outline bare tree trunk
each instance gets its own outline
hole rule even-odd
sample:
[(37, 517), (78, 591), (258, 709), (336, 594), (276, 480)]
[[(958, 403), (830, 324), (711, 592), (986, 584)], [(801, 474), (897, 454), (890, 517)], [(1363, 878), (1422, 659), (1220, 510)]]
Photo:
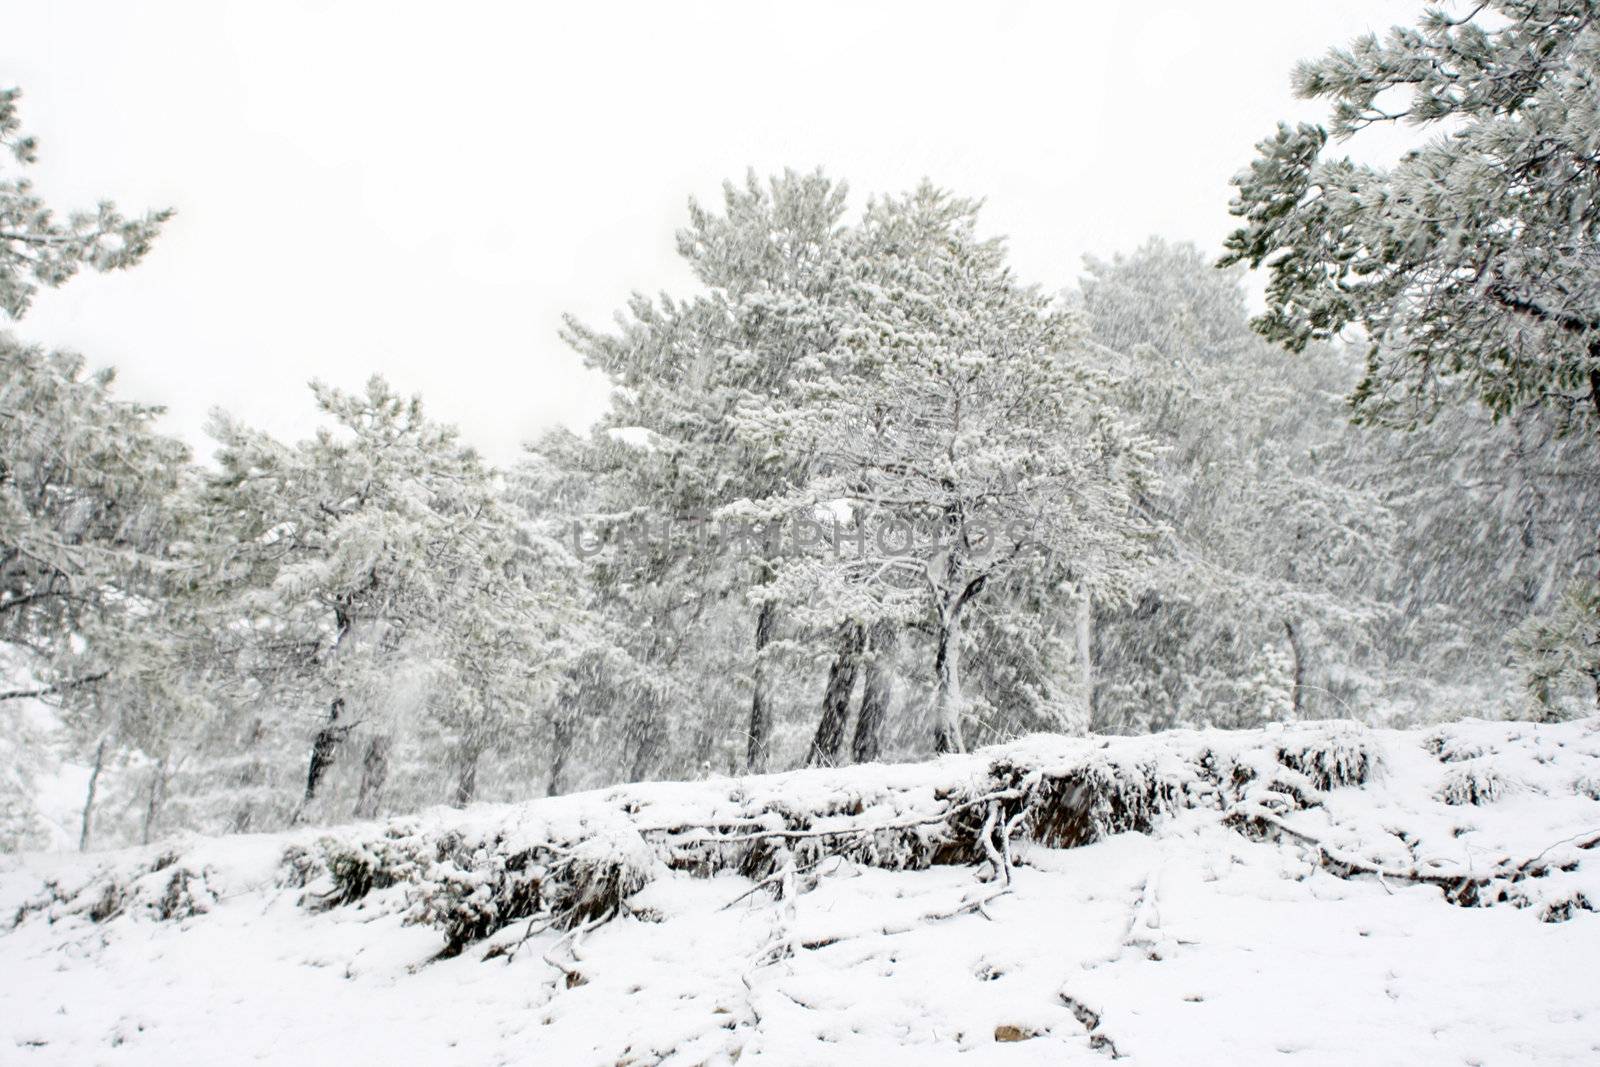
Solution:
[(776, 609), (772, 601), (763, 601), (758, 613), (755, 634), (752, 701), (750, 716), (746, 768), (749, 773), (765, 773), (770, 757), (772, 723), (767, 671), (764, 653), (770, 643), (775, 625)]
[(1075, 732), (1087, 734), (1094, 717), (1094, 671), (1092, 653), (1092, 605), (1088, 595), (1082, 594), (1079, 600), (1075, 627), (1076, 651), (1079, 668), (1079, 684), (1082, 713), (1081, 727)]
[(835, 766), (839, 761), (839, 753), (845, 734), (851, 697), (860, 666), (864, 639), (864, 630), (858, 623), (848, 623), (845, 627), (839, 651), (831, 666), (823, 700), (822, 714), (807, 757), (807, 764), (811, 766)]
[(85, 803), (82, 812), (79, 847), (81, 852), (88, 851), (91, 841), (93, 808), (96, 796), (98, 781), (103, 769), (106, 741), (102, 736), (97, 745), (88, 783)]
[[(331, 700), (327, 722), (314, 738), (308, 768), (306, 786), (301, 804), (291, 817), (291, 825), (298, 822), (304, 810), (314, 799), (319, 786), (351, 728), (351, 724), (340, 724), (340, 719), (345, 707), (343, 696), (336, 696)], [(352, 630), (353, 621), (343, 607), (335, 607), (335, 636), (329, 657), (336, 658)]]
[(858, 764), (876, 761), (881, 753), (883, 726), (886, 720), (892, 692), (892, 658), (897, 638), (893, 622), (882, 620), (873, 625), (870, 636), (870, 654), (865, 665), (862, 698), (852, 745), (852, 758)]
[(161, 758), (153, 769), (148, 789), (146, 806), (141, 825), (141, 843), (148, 845), (152, 839), (154, 826), (164, 795), (167, 778), (167, 759)]
[(634, 782), (645, 781), (659, 771), (664, 732), (661, 723), (661, 701), (659, 691), (647, 686), (643, 690), (638, 701), (638, 710), (633, 716), (629, 731), (634, 746), (627, 780)]
[(344, 707), (343, 697), (337, 697), (331, 701), (327, 722), (314, 738), (308, 769), (302, 808), (311, 803), (328, 769), (334, 761), (339, 747), (349, 732), (350, 726), (339, 723)]
[(550, 773), (547, 795), (552, 796), (562, 795), (570, 789), (569, 774), (577, 735), (579, 700), (577, 693), (569, 691), (564, 688), (558, 696), (556, 714), (552, 724), (552, 740)]
[[(966, 751), (961, 731), (961, 717), (965, 710), (965, 702), (960, 679), (961, 618), (966, 604), (982, 591), (987, 581), (987, 574), (980, 574), (967, 583), (959, 593), (941, 605), (937, 621), (939, 628), (935, 659), (934, 726), (934, 748), (936, 754)], [(951, 576), (956, 573), (955, 558), (952, 554), (949, 566)]]
[[(252, 758), (244, 763), (235, 783), (242, 798), (235, 810), (231, 823), (233, 833), (249, 831), (254, 820), (254, 803), (251, 790), (261, 785), (265, 777), (265, 769), (260, 759)], [(241, 743), (245, 753), (255, 752), (265, 735), (265, 726), (261, 718), (255, 718)]]
[(1286, 620), (1284, 624), (1293, 657), (1292, 713), (1295, 720), (1303, 718), (1306, 677), (1306, 651), (1303, 638), (1292, 622)]
[(391, 738), (383, 734), (375, 734), (370, 739), (364, 756), (356, 806), (354, 814), (358, 818), (375, 818), (380, 808), (383, 789), (388, 775)]
[(933, 705), (934, 717), (934, 753), (939, 754), (966, 751), (961, 732), (961, 717), (964, 702), (960, 684), (959, 663), (960, 630), (958, 617), (951, 616), (940, 620), (935, 661), (936, 686)]
[(462, 744), (458, 754), (457, 780), (454, 799), (454, 807), (463, 808), (472, 803), (476, 796), (478, 772), (483, 746), (474, 740)]

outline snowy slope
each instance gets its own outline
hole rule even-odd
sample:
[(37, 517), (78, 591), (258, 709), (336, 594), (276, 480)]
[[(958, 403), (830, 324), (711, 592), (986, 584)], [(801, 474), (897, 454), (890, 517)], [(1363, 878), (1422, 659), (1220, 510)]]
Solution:
[(861, 1064), (1003, 1063), (1292, 1064), (1600, 1063), (1600, 914), (1600, 743), (1600, 721), (1552, 726), (1473, 722), (1408, 734), (1333, 723), (1237, 733), (1185, 733), (1107, 741), (1040, 738), (931, 763), (636, 786), (508, 807), (484, 806), (327, 831), (206, 839), (96, 857), (29, 856), (0, 875), (0, 1063)]

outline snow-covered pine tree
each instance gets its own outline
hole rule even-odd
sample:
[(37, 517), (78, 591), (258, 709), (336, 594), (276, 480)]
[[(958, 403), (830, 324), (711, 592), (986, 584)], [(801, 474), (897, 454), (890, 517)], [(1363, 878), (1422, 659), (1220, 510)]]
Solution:
[(1569, 585), (1560, 601), (1546, 613), (1528, 618), (1511, 634), (1511, 642), (1536, 712), (1542, 719), (1557, 720), (1563, 717), (1562, 689), (1579, 689), (1581, 708), (1600, 695), (1600, 638), (1596, 637), (1595, 621), (1600, 618), (1600, 583), (1580, 580)]
[[(206, 498), (218, 599), (213, 609), (240, 671), (257, 679), (286, 713), (305, 720), (279, 724), (309, 749), (301, 803), (315, 802), (331, 767), (360, 738), (354, 809), (359, 816), (379, 811), (396, 738), (425, 719), (443, 674), (455, 672), (458, 698), (484, 714), (506, 711), (503, 681), (474, 667), (485, 650), (470, 650), (473, 638), (451, 631), (453, 623), (491, 644), (522, 637), (507, 632), (524, 620), (534, 634), (543, 620), (525, 620), (530, 603), (516, 586), (515, 527), (498, 519), (490, 473), (476, 453), (461, 443), (455, 429), (426, 419), (418, 398), (403, 398), (376, 377), (358, 395), (314, 384), (317, 405), (336, 424), (291, 447), (220, 415), (214, 421), (219, 469), (207, 475)], [(455, 743), (474, 747), (457, 721)], [(485, 602), (499, 593), (508, 599), (490, 611)], [(528, 665), (508, 660), (501, 669), (518, 672)]]
[(543, 653), (553, 673), (555, 693), (542, 720), (542, 735), (547, 741), (546, 792), (551, 795), (565, 794), (586, 780), (599, 785), (612, 781), (626, 762), (630, 743), (634, 760), (654, 746), (656, 738), (626, 736), (629, 729), (643, 726), (637, 710), (643, 704), (653, 719), (672, 704), (670, 687), (637, 656), (660, 646), (637, 629), (655, 607), (630, 594), (640, 557), (616, 555), (633, 549), (604, 541), (608, 529), (615, 534), (614, 517), (632, 508), (627, 487), (634, 485), (640, 459), (633, 447), (604, 430), (584, 439), (563, 428), (547, 432), (528, 445), (524, 459), (507, 473), (507, 498), (530, 530), (560, 546), (575, 584), (561, 627)]
[[(185, 448), (151, 429), (160, 409), (111, 400), (111, 372), (85, 375), (83, 359), (73, 354), (41, 352), (0, 334), (0, 655), (7, 675), (33, 679), (0, 692), (2, 700), (72, 700), (79, 709), (97, 699), (90, 689), (105, 679), (107, 667), (85, 667), (83, 626), (98, 622), (101, 635), (123, 634), (134, 605), (146, 594), (160, 546), (163, 505), (188, 457)], [(91, 212), (73, 212), (63, 221), (34, 191), (24, 169), (37, 161), (37, 141), (22, 132), (17, 88), (0, 90), (0, 314), (21, 319), (39, 288), (59, 287), (84, 267), (103, 272), (130, 268), (146, 255), (171, 211), (151, 212), (138, 219), (124, 218), (108, 200)], [(91, 744), (101, 760), (112, 740), (102, 733)], [(0, 733), (25, 728), (18, 716), (5, 716)]]
[[(1600, 69), (1600, 32), (1590, 0), (1490, 0), (1456, 17), (1441, 7), (1426, 10), (1416, 27), (1397, 27), (1381, 38), (1371, 33), (1294, 69), (1295, 93), (1332, 102), (1331, 126), (1285, 126), (1258, 146), (1259, 158), (1239, 177), (1233, 210), (1244, 222), (1228, 239), (1225, 260), (1269, 268), (1268, 310), (1256, 323), (1265, 335), (1298, 350), (1353, 323), (1364, 327), (1370, 340), (1367, 374), (1353, 396), (1359, 416), (1410, 423), (1427, 419), (1446, 384), (1461, 379), (1495, 412), (1554, 404), (1593, 432), (1600, 428), (1600, 204), (1594, 195), (1593, 146), (1597, 125), (1591, 86)], [(1345, 141), (1376, 125), (1404, 124), (1437, 134), (1389, 166), (1360, 165), (1329, 152), (1329, 139)]]
[(1351, 430), (1336, 397), (1354, 368), (1335, 350), (1320, 351), (1318, 360), (1298, 361), (1250, 332), (1238, 271), (1219, 272), (1192, 246), (1152, 240), (1131, 254), (1087, 262), (1077, 295), (1108, 358), (1121, 368), (1117, 401), (1156, 444), (1160, 486), (1145, 502), (1166, 522), (1167, 535), (1131, 606), (1097, 612), (1097, 636), (1105, 666), (1096, 722), (1107, 730), (1156, 729), (1180, 723), (1255, 725), (1264, 703), (1248, 692), (1247, 680), (1272, 673), (1276, 650), (1293, 659), (1293, 715), (1304, 715), (1328, 687), (1327, 671), (1312, 672), (1312, 661), (1340, 661), (1369, 638), (1382, 612), (1366, 581), (1390, 559), (1395, 524), (1388, 510), (1343, 459)]
[(1090, 363), (1082, 324), (1067, 308), (1011, 278), (1001, 243), (976, 235), (977, 205), (924, 184), (909, 195), (873, 200), (850, 242), (839, 288), (845, 305), (837, 342), (797, 362), (791, 398), (752, 399), (739, 413), (741, 435), (780, 451), (815, 456), (813, 476), (784, 491), (745, 502), (737, 512), (761, 518), (812, 519), (820, 508), (846, 506), (864, 520), (853, 547), (795, 557), (781, 567), (779, 582), (794, 600), (822, 604), (866, 600), (875, 612), (919, 610), (932, 626), (931, 712), (934, 751), (961, 750), (968, 703), (960, 682), (964, 618), (990, 587), (1022, 572), (1045, 568), (1087, 597), (1124, 596), (1141, 567), (1153, 529), (1136, 507), (1151, 468), (1143, 442), (1119, 422), (1111, 403), (1112, 383)]
[(515, 478), (480, 481), (461, 519), (470, 524), (469, 550), (452, 554), (437, 627), (443, 681), (434, 687), (429, 721), (445, 733), (455, 766), (454, 803), (466, 804), (478, 795), (480, 763), (485, 755), (495, 753), (501, 772), (524, 784), (511, 794), (521, 798), (530, 794), (527, 783), (556, 761), (556, 748), (562, 743), (561, 696), (574, 662), (589, 646), (597, 623), (591, 614), (581, 565), (560, 537), (560, 524), (551, 516), (522, 509)]
[[(1228, 239), (1224, 261), (1268, 268), (1267, 311), (1255, 323), (1264, 335), (1297, 350), (1354, 324), (1368, 340), (1367, 371), (1351, 397), (1358, 418), (1412, 427), (1426, 423), (1443, 407), (1474, 397), (1494, 416), (1527, 413), (1600, 445), (1600, 212), (1593, 147), (1599, 126), (1592, 87), (1600, 69), (1600, 30), (1591, 0), (1487, 0), (1457, 15), (1442, 7), (1426, 9), (1417, 25), (1362, 37), (1294, 70), (1296, 93), (1332, 102), (1330, 126), (1285, 125), (1258, 146), (1258, 158), (1234, 180), (1239, 192), (1231, 209), (1243, 223)], [(1329, 142), (1355, 139), (1374, 126), (1405, 124), (1434, 135), (1387, 166), (1361, 165), (1331, 151)], [(1580, 587), (1564, 601), (1563, 616), (1589, 600)], [(1600, 543), (1592, 525), (1583, 552)], [(1589, 629), (1600, 641), (1600, 615)]]
[[(678, 235), (678, 249), (705, 290), (684, 301), (633, 296), (615, 334), (602, 334), (570, 319), (564, 335), (574, 348), (620, 387), (600, 429), (642, 442), (609, 456), (614, 499), (630, 502), (611, 517), (612, 532), (631, 523), (660, 524), (709, 518), (734, 499), (764, 495), (807, 471), (809, 455), (737, 438), (730, 416), (738, 410), (786, 396), (798, 361), (832, 344), (834, 326), (828, 310), (846, 189), (822, 175), (787, 172), (762, 184), (752, 173), (742, 187), (727, 184), (720, 214), (690, 203), (690, 225)], [(685, 653), (716, 647), (719, 641), (682, 642), (686, 630), (704, 638), (732, 612), (753, 614), (746, 624), (754, 635), (752, 653), (733, 669), (749, 680), (744, 764), (754, 771), (768, 766), (777, 711), (778, 603), (770, 593), (773, 561), (760, 551), (721, 553), (700, 551), (691, 532), (679, 524), (680, 539), (641, 536), (613, 556), (604, 579), (625, 585), (640, 617), (631, 629), (642, 640), (635, 657), (668, 678), (678, 675)], [(660, 689), (641, 694), (645, 715), (633, 730), (640, 754), (635, 770), (658, 765), (663, 729)], [(702, 679), (725, 676), (727, 668), (700, 659), (682, 691), (703, 701)]]
[(168, 504), (189, 457), (186, 447), (152, 429), (161, 409), (113, 399), (111, 371), (87, 374), (81, 357), (22, 345), (7, 335), (0, 335), (0, 643), (33, 654), (28, 666), (48, 678), (36, 688), (42, 696), (93, 682), (91, 674), (62, 673), (57, 659), (67, 651), (70, 638), (95, 615), (123, 614), (159, 571), (171, 520)]
[[(186, 446), (153, 430), (160, 409), (114, 399), (110, 371), (87, 374), (81, 357), (22, 345), (8, 335), (0, 335), (0, 652), (11, 676), (0, 696), (0, 705), (37, 699), (54, 706), (69, 727), (70, 753), (99, 768), (150, 742), (159, 732), (147, 721), (134, 731), (135, 714), (123, 714), (118, 695), (140, 690), (135, 661), (124, 654), (131, 646), (162, 647), (159, 619), (176, 571), (171, 545), (177, 521), (176, 495), (190, 457)], [(6, 732), (26, 727), (22, 717), (7, 713), (0, 721)], [(86, 802), (85, 843), (91, 805)]]
[[(22, 317), (39, 287), (55, 288), (71, 278), (84, 266), (102, 272), (131, 268), (148, 253), (163, 224), (172, 217), (172, 210), (154, 211), (134, 220), (123, 217), (112, 202), (102, 201), (93, 212), (72, 212), (63, 222), (33, 190), (31, 182), (20, 173), (0, 172), (0, 310), (13, 319)], [(23, 133), (18, 109), (19, 89), (0, 89), (0, 160), (23, 168), (37, 161), (37, 140)]]

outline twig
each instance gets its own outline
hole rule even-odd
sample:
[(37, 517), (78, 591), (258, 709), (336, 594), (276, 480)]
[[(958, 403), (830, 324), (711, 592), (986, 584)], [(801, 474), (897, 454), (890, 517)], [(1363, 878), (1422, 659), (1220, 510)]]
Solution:
[[(784, 880), (786, 872), (781, 868), (757, 882), (748, 889), (719, 907), (718, 911), (725, 911), (770, 885)], [(842, 857), (842, 852), (838, 849), (834, 849), (794, 869), (794, 874), (806, 873), (818, 867), (829, 859)]]
[(542, 917), (545, 921), (540, 925), (540, 915), (529, 919), (528, 925), (520, 939), (512, 945), (496, 945), (487, 950), (482, 958), (483, 962), (503, 956), (509, 965), (523, 945), (536, 934), (549, 930), (556, 922), (558, 917), (547, 915)]
[(568, 942), (572, 942), (575, 948), (577, 940), (583, 935), (607, 921), (615, 915), (614, 911), (594, 918), (568, 931), (540, 955), (544, 961), (562, 973), (570, 986), (577, 984), (573, 979), (583, 977), (580, 973), (551, 958), (551, 954)]
[(967, 913), (982, 913), (991, 902), (1012, 892), (1011, 886), (1003, 886), (993, 891), (962, 903), (951, 909), (923, 914), (911, 923), (884, 927), (836, 938), (821, 939), (802, 943), (802, 948), (813, 949), (827, 947), (841, 940), (873, 934), (881, 936), (891, 936), (911, 932), (920, 928), (922, 924), (946, 920)]

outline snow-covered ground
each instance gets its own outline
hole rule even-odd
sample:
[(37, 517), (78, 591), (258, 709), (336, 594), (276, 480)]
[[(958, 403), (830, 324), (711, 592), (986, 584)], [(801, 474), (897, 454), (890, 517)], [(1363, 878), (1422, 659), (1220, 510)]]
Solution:
[(1600, 913), (1600, 749), (1600, 720), (1550, 726), (1473, 722), (1418, 732), (1368, 731), (1347, 723), (1102, 741), (1041, 738), (931, 763), (629, 787), (510, 807), (484, 806), (328, 831), (191, 840), (101, 856), (34, 855), (0, 863), (0, 1064), (918, 1064), (1305, 1064), (1600, 1063)]

